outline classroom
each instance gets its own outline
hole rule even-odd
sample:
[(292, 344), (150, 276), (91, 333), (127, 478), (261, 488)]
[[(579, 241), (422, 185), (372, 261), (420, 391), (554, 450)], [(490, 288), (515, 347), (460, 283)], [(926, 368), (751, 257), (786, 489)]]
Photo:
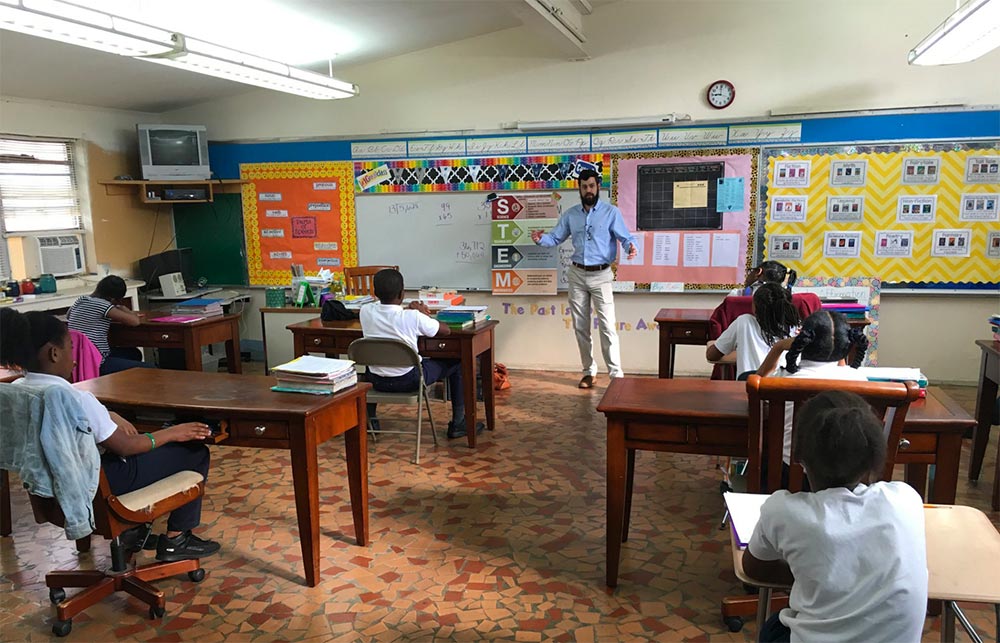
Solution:
[[(922, 45), (953, 14), (974, 10), (1000, 34), (1000, 0), (844, 0), (836, 3), (769, 0), (286, 0), (60, 3), (61, 12), (21, 0), (0, 7), (0, 310), (65, 312), (107, 274), (125, 279), (124, 306), (144, 314), (134, 327), (112, 323), (111, 345), (137, 348), (150, 366), (75, 384), (132, 421), (207, 422), (214, 435), (198, 534), (222, 545), (198, 570), (153, 578), (166, 607), (158, 612), (137, 593), (114, 592), (73, 615), (67, 640), (444, 641), (757, 641), (760, 602), (733, 561), (738, 534), (725, 526), (720, 481), (746, 458), (748, 491), (771, 489), (766, 458), (775, 441), (753, 442), (753, 395), (733, 363), (707, 358), (729, 321), (758, 305), (751, 273), (766, 260), (795, 270), (790, 301), (845, 312), (865, 344), (862, 366), (919, 370), (923, 397), (909, 404), (891, 479), (911, 484), (927, 504), (974, 508), (961, 546), (927, 547), (932, 586), (922, 640), (955, 640), (955, 606), (984, 640), (1000, 639), (1000, 554), (1000, 477), (997, 384), (1000, 374), (1000, 49), (985, 48), (970, 61), (932, 59)], [(366, 402), (382, 394), (362, 383), (329, 396), (272, 392), (274, 368), (304, 354), (346, 358), (363, 321), (320, 321), (322, 285), (338, 291), (349, 268), (399, 267), (408, 300), (455, 294), (490, 317), (417, 342), (421, 356), (460, 363), (461, 392), (436, 383), (425, 398), (377, 406), (382, 429), (423, 430), (422, 437), (365, 431)], [(108, 569), (115, 562), (103, 535), (85, 547), (39, 516), (12, 467), (1, 498), (2, 640), (37, 640), (59, 629), (50, 571)], [(129, 56), (41, 36), (6, 13), (62, 20), (70, 9), (83, 22), (115, 17), (157, 27), (142, 36), (149, 50)], [(599, 236), (586, 219), (568, 241), (545, 235), (580, 201), (591, 170), (597, 175), (595, 213), (619, 210), (624, 238), (611, 231), (609, 260), (574, 247)], [(181, 315), (161, 274), (175, 271), (186, 294), (223, 297), (225, 313), (188, 323), (153, 319)], [(150, 148), (165, 135), (193, 150), (198, 180), (150, 160)], [(283, 77), (239, 82), (185, 64), (217, 45), (236, 53), (240, 78)], [(935, 567), (946, 556), (977, 591), (935, 594)], [(39, 197), (25, 174), (65, 176), (43, 204), (17, 205)], [(577, 318), (573, 298), (606, 273), (585, 313)], [(596, 374), (580, 361), (579, 333), (591, 334)], [(607, 357), (618, 350), (622, 379), (610, 378)], [(609, 349), (603, 317), (610, 311), (617, 337)], [(790, 604), (779, 584), (770, 613)]]

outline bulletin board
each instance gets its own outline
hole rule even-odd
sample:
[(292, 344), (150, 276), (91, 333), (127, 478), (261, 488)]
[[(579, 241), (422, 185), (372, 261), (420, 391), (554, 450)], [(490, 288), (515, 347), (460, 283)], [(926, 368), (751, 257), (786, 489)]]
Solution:
[(352, 162), (290, 162), (244, 164), (240, 166), (241, 178), (250, 182), (243, 186), (242, 195), (248, 271), (250, 285), (288, 285), (291, 280), (291, 264), (303, 264), (306, 274), (315, 274), (324, 267), (335, 273), (342, 273), (344, 266), (358, 265)]
[[(755, 243), (758, 163), (760, 148), (725, 148), (721, 149), (689, 150), (619, 154), (612, 157), (612, 200), (617, 203), (628, 229), (634, 231), (638, 251), (635, 259), (620, 258), (616, 276), (619, 281), (643, 283), (656, 282), (683, 285), (684, 290), (715, 290), (731, 288), (733, 284), (742, 283), (748, 263), (752, 260)], [(722, 165), (722, 177), (729, 179), (742, 179), (742, 202), (738, 209), (721, 213), (721, 228), (708, 229), (702, 224), (686, 229), (662, 230), (638, 230), (639, 169), (658, 165), (682, 168), (700, 165), (707, 167)], [(700, 211), (704, 209), (695, 207), (691, 211)]]
[(878, 275), (883, 282), (940, 283), (995, 283), (1000, 270), (1000, 148), (997, 141), (976, 142), (775, 149), (764, 149), (764, 161), (767, 172), (763, 203), (766, 214), (764, 256), (784, 263), (801, 274), (823, 277)]

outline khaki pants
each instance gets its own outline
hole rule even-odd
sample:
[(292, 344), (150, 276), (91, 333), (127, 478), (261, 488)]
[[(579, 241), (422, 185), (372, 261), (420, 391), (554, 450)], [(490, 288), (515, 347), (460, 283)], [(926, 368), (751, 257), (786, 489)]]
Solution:
[(570, 308), (576, 337), (581, 358), (583, 372), (592, 376), (597, 374), (597, 368), (593, 353), (591, 334), (591, 308), (593, 304), (598, 320), (602, 353), (611, 378), (623, 377), (612, 288), (613, 274), (610, 268), (601, 271), (589, 272), (571, 265), (567, 270)]

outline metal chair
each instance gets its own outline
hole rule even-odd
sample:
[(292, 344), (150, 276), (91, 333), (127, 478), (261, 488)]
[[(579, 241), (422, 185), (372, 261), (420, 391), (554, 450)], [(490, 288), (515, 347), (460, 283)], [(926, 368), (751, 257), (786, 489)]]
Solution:
[(384, 269), (393, 269), (398, 270), (398, 266), (382, 265), (374, 265), (372, 266), (365, 266), (345, 267), (344, 270), (346, 295), (374, 295), (373, 278), (375, 274)]
[(361, 338), (352, 342), (348, 349), (348, 358), (362, 366), (403, 367), (417, 368), (420, 378), (417, 390), (412, 392), (392, 393), (370, 390), (367, 397), (369, 403), (416, 403), (417, 417), (416, 431), (389, 431), (373, 428), (369, 417), (369, 429), (376, 435), (382, 433), (411, 434), (415, 433), (416, 437), (413, 464), (419, 464), (422, 429), (422, 417), (421, 404), (425, 405), (431, 426), (431, 433), (436, 447), (437, 439), (432, 412), (429, 403), (427, 385), (424, 379), (419, 354), (411, 347), (402, 341), (394, 339), (372, 338)]

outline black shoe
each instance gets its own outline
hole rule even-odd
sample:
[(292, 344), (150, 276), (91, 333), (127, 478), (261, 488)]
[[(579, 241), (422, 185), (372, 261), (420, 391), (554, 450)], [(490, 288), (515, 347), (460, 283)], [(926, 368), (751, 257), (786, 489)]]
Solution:
[[(458, 425), (453, 421), (448, 424), (447, 436), (450, 440), (467, 436), (467, 430), (464, 422)], [(485, 424), (482, 422), (476, 422), (476, 434), (478, 435), (482, 434), (485, 429)]]
[(171, 539), (164, 535), (159, 537), (156, 550), (156, 560), (166, 562), (203, 558), (219, 552), (220, 544), (216, 542), (202, 539), (194, 535), (190, 531), (186, 531)]
[(142, 550), (151, 551), (156, 550), (159, 537), (155, 534), (151, 534), (151, 525), (140, 525), (124, 531), (119, 536), (119, 540), (126, 553), (134, 554)]

